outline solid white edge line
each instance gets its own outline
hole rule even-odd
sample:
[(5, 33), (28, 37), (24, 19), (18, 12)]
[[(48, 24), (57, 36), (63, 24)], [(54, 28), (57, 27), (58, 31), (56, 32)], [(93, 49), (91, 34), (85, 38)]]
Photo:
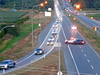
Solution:
[[(46, 37), (42, 43), (39, 48), (41, 48), (41, 47), (44, 43), (50, 33), (52, 29), (52, 26), (49, 31), (49, 32)], [(36, 53), (34, 53), (32, 54), (26, 58), (16, 63), (17, 64), (18, 64), (25, 60), (29, 58), (33, 55)], [(56, 22), (52, 25), (53, 26)]]
[[(76, 69), (78, 74), (79, 75), (80, 75), (79, 70), (78, 69), (74, 58), (69, 45), (68, 44), (68, 48), (72, 58)], [(63, 26), (62, 29), (65, 39), (67, 39), (63, 30)]]
[(97, 72), (96, 75), (98, 75)]

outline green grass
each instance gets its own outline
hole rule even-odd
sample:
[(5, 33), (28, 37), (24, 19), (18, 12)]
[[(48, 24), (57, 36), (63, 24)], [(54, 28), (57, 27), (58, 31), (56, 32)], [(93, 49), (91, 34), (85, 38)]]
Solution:
[(91, 14), (85, 16), (96, 18), (100, 18), (100, 14), (94, 14), (90, 15)]
[[(20, 18), (21, 17), (27, 13), (29, 12), (16, 11), (0, 11), (1, 14), (2, 12), (3, 20), (4, 22), (9, 23), (13, 23), (17, 22)], [(2, 22), (1, 19), (0, 22)]]
[[(27, 36), (31, 31), (31, 29), (32, 29), (30, 24), (26, 24), (24, 25), (23, 25), (21, 29), (20, 36), (14, 38), (9, 41), (4, 48), (0, 50), (0, 53), (4, 52), (6, 49), (13, 48), (15, 46), (12, 44), (16, 43), (21, 39)], [(37, 29), (38, 28), (38, 24), (34, 24), (33, 30)]]

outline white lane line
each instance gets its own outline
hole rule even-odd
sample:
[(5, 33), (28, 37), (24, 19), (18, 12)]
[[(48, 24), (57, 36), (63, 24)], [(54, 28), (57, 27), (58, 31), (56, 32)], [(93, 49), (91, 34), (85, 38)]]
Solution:
[[(78, 69), (74, 58), (70, 48), (68, 44), (68, 48), (72, 58), (76, 69), (78, 74), (79, 75), (80, 75), (79, 70)], [(67, 39), (63, 30), (63, 26), (62, 29), (65, 39)]]
[(94, 68), (91, 64), (91, 68), (94, 69)]
[(97, 72), (96, 75), (98, 75)]
[(85, 52), (83, 50), (80, 51)]
[[(49, 32), (44, 40), (42, 43), (39, 48), (41, 48), (49, 35), (49, 36), (50, 32), (52, 30), (52, 27), (50, 28)], [(16, 63), (17, 64), (20, 63), (25, 60), (31, 57), (32, 55), (34, 55), (35, 53), (32, 53), (31, 55), (25, 58), (26, 58)], [(57, 23), (55, 22), (54, 24)], [(53, 25), (52, 25), (53, 26)]]
[(90, 62), (88, 58), (87, 60), (89, 62)]
[(83, 55), (86, 57), (86, 54)]

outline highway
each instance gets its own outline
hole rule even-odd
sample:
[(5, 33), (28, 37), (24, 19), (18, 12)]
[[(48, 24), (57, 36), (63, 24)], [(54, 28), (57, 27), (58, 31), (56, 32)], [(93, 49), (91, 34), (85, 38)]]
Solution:
[(70, 11), (66, 11), (71, 14), (75, 17), (84, 25), (89, 28), (93, 29), (94, 26), (99, 26), (99, 29), (97, 29), (97, 33), (99, 33), (100, 35), (100, 22), (97, 21), (93, 19), (88, 18), (90, 17), (84, 16), (84, 14), (81, 14), (79, 11), (77, 15), (74, 15), (74, 12), (72, 12), (76, 10), (74, 9), (70, 6), (66, 0), (62, 0), (63, 4), (65, 7), (65, 8), (69, 10)]
[[(87, 42), (86, 43), (85, 45), (75, 45), (77, 46), (73, 45), (67, 45), (69, 46), (62, 44), (64, 45), (63, 49), (64, 53), (64, 58), (66, 59), (65, 61), (67, 70), (69, 74), (70, 75), (76, 75), (75, 73), (77, 73), (77, 75), (96, 75), (100, 75), (100, 70), (99, 72), (100, 66), (100, 57), (98, 52), (97, 54), (97, 52), (93, 47), (93, 46), (89, 44), (87, 40), (80, 34), (81, 33), (77, 31), (77, 32), (72, 33), (71, 28), (72, 24), (73, 25), (68, 18), (68, 16), (67, 18), (64, 14), (63, 16), (62, 29), (62, 33), (64, 34), (63, 38), (62, 36), (61, 39), (70, 39), (71, 35), (72, 37), (74, 33), (74, 37), (79, 39), (83, 39)], [(84, 16), (80, 15), (76, 16), (80, 19), (81, 16), (82, 19), (81, 20), (88, 24), (88, 25), (92, 26), (95, 22)], [(65, 0), (61, 2), (64, 2), (63, 5), (64, 3), (67, 8), (71, 6), (68, 6), (68, 2), (66, 6), (66, 0)], [(100, 24), (96, 22), (96, 25), (94, 26), (99, 25), (100, 25)], [(60, 42), (64, 43), (64, 40), (63, 40)], [(72, 58), (73, 60), (71, 60), (69, 60), (71, 61), (67, 60)], [(68, 8), (71, 10), (73, 9)], [(66, 47), (66, 46), (67, 46), (67, 50)], [(74, 65), (73, 67), (71, 66)], [(64, 48), (65, 46), (65, 50)], [(70, 56), (69, 54), (70, 52)], [(71, 62), (73, 61), (73, 63)], [(85, 20), (87, 21), (84, 21)]]
[[(94, 48), (84, 37), (85, 36), (82, 36), (80, 32), (77, 30), (74, 32), (71, 31), (71, 26), (73, 25), (70, 21), (68, 17), (65, 15), (64, 15), (63, 11), (60, 6), (58, 1), (56, 0), (55, 1), (55, 13), (54, 17), (55, 15), (55, 20), (48, 25), (41, 33), (38, 38), (38, 44), (36, 48), (30, 53), (23, 57), (17, 60), (17, 63), (15, 68), (10, 68), (12, 69), (5, 70), (5, 73), (8, 73), (19, 69), (24, 67), (41, 59), (55, 51), (54, 48), (55, 48), (53, 44), (53, 46), (47, 46), (46, 44), (48, 40), (52, 33), (54, 23), (55, 24), (56, 24), (56, 20), (59, 18), (61, 21), (61, 23), (59, 23), (58, 32), (57, 37), (56, 37), (54, 42), (56, 43), (60, 37), (60, 41), (62, 45), (61, 49), (63, 52), (63, 54), (65, 62), (65, 66), (67, 71), (67, 75), (100, 75), (100, 58), (99, 54)], [(65, 39), (70, 39), (71, 36), (74, 36), (76, 38), (85, 40), (85, 45), (68, 45), (64, 43)], [(35, 55), (34, 50), (38, 48), (43, 48), (45, 54), (41, 55)], [(82, 19), (79, 20), (83, 21), (87, 18), (84, 18), (86, 16), (78, 15), (77, 17)], [(89, 17), (87, 20), (89, 21), (85, 22), (86, 23), (88, 24), (91, 23)], [(68, 5), (65, 7), (70, 9), (70, 8), (69, 4), (67, 3)], [(66, 2), (66, 0), (61, 1), (65, 4)], [(91, 21), (93, 21), (93, 24), (89, 26), (93, 27), (91, 26), (94, 24), (94, 21), (92, 19)], [(3, 72), (3, 70), (1, 70), (0, 73), (1, 75)], [(96, 23), (99, 25), (96, 21), (95, 23)], [(71, 10), (73, 10), (72, 7)], [(99, 33), (99, 30), (98, 31)]]

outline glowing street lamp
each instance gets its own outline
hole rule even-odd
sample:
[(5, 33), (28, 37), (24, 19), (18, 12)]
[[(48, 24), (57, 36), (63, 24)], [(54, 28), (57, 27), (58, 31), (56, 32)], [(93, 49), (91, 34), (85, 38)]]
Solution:
[(40, 7), (43, 7), (45, 5), (42, 3), (40, 3)]
[(80, 9), (80, 5), (76, 5), (76, 9)]
[(49, 2), (45, 1), (45, 5), (46, 4)]

